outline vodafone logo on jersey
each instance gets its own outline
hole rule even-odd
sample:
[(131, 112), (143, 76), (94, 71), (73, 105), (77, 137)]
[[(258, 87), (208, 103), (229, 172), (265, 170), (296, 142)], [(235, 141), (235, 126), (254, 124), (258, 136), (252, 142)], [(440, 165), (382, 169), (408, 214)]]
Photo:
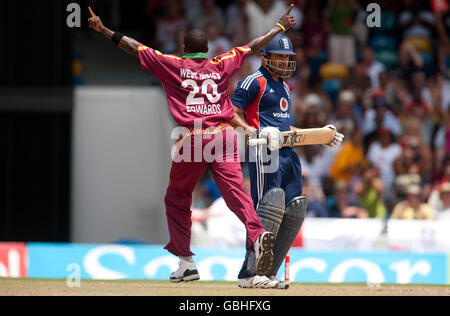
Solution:
[(280, 103), (280, 108), (283, 112), (287, 112), (289, 107), (289, 103), (288, 102), (285, 98), (281, 98)]
[(0, 243), (0, 277), (9, 278), (9, 277), (13, 278), (26, 277), (27, 275), (27, 270), (26, 245), (23, 243)]

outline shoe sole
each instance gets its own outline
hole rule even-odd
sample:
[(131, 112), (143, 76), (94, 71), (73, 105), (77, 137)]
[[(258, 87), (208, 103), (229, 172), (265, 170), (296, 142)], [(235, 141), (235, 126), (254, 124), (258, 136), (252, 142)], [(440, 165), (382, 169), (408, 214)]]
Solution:
[(187, 282), (197, 281), (200, 280), (200, 276), (197, 270), (187, 270), (184, 276), (179, 278), (172, 278), (171, 277), (170, 282), (174, 283)]
[(273, 233), (267, 232), (262, 236), (262, 240), (260, 242), (260, 251), (262, 253), (257, 260), (256, 265), (256, 274), (260, 276), (264, 276), (264, 275), (268, 274), (273, 267), (274, 263), (274, 256), (272, 250), (274, 246), (275, 240)]

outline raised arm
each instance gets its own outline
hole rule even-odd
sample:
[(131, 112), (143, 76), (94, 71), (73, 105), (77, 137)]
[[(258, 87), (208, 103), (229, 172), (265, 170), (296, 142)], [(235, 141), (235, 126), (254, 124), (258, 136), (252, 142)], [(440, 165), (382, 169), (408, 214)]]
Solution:
[(294, 17), (290, 15), (291, 11), (295, 4), (291, 4), (288, 11), (280, 20), (278, 24), (273, 27), (264, 35), (254, 39), (249, 42), (246, 46), (252, 49), (252, 53), (258, 53), (266, 46), (270, 43), (270, 42), (278, 33), (289, 30), (290, 28), (295, 27), (296, 23)]
[(139, 57), (138, 51), (139, 43), (135, 40), (120, 33), (112, 31), (105, 27), (99, 17), (95, 15), (95, 14), (89, 6), (89, 11), (91, 16), (88, 21), (89, 23), (89, 27), (94, 30), (105, 35), (108, 39), (113, 41), (123, 50), (131, 55), (136, 56), (134, 57)]

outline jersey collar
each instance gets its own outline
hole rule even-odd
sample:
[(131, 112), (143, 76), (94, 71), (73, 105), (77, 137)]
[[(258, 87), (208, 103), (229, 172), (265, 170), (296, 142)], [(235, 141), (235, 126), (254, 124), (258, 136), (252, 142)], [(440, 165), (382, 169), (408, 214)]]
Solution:
[(206, 53), (202, 53), (200, 52), (198, 53), (190, 53), (183, 56), (182, 58), (197, 59), (208, 59), (208, 55)]

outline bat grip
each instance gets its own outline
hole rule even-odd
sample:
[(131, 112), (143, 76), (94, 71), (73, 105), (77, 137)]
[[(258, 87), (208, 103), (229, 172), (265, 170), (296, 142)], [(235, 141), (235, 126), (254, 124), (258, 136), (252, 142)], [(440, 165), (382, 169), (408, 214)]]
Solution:
[(265, 138), (260, 138), (256, 139), (249, 139), (249, 146), (251, 146), (266, 145), (267, 143), (267, 139)]

